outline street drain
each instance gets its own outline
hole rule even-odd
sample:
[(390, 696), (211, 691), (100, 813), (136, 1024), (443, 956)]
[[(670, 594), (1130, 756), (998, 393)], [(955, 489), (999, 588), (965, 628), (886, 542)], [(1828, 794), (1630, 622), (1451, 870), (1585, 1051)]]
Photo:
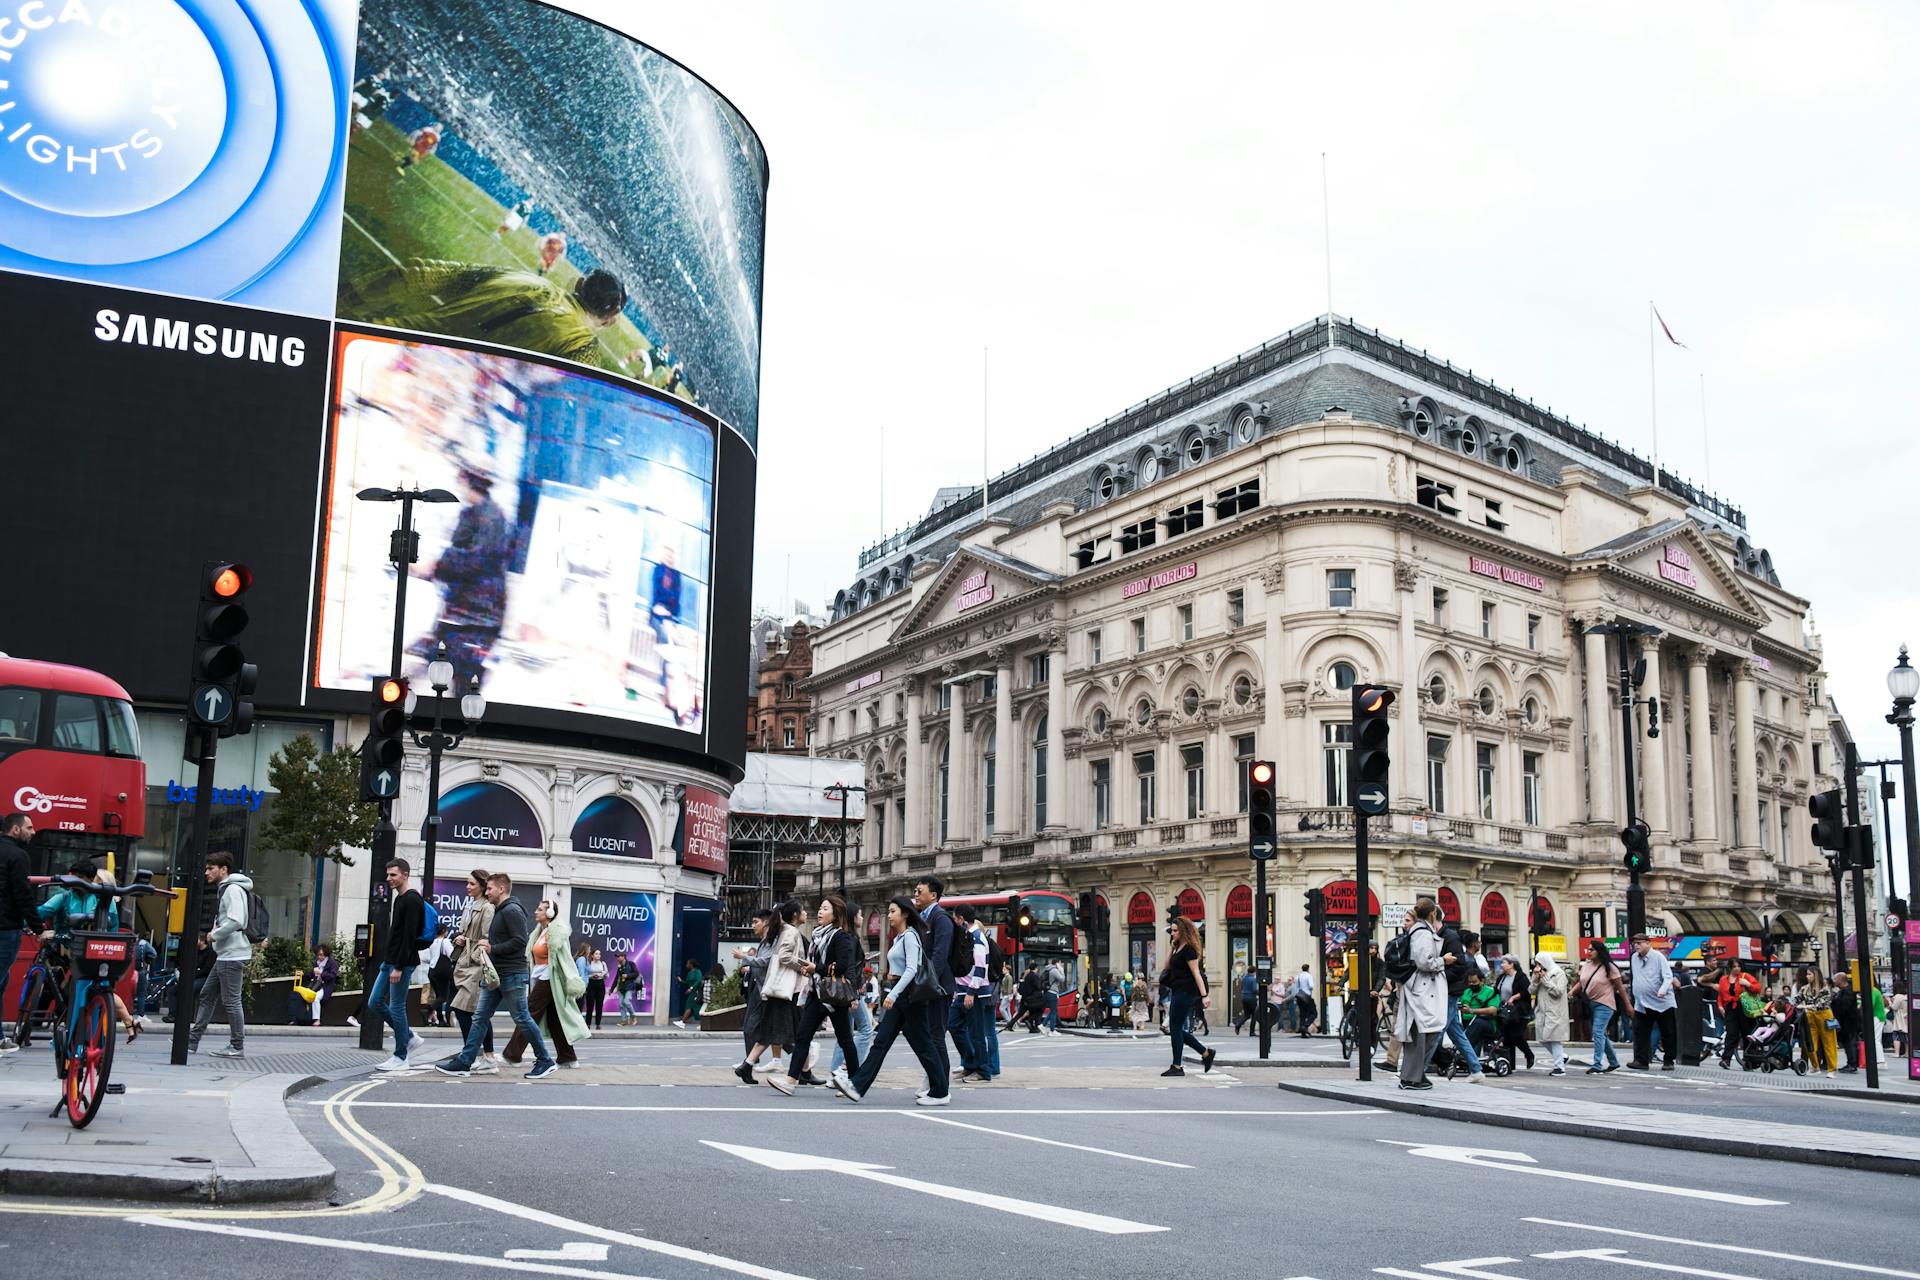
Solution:
[(213, 1163), (212, 1159), (207, 1157), (191, 1156), (178, 1156), (171, 1158), (177, 1162), (187, 1163), (208, 1164)]

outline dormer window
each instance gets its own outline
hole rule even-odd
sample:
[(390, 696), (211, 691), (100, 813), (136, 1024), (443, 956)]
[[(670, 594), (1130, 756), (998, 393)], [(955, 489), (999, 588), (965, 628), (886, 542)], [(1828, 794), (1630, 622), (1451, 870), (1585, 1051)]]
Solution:
[(1444, 516), (1457, 516), (1461, 510), (1453, 501), (1456, 490), (1453, 484), (1433, 479), (1423, 475), (1417, 475), (1416, 497), (1418, 504), (1433, 510)]
[(1149, 519), (1122, 528), (1120, 532), (1120, 545), (1123, 553), (1131, 553), (1155, 544), (1157, 537), (1157, 520)]

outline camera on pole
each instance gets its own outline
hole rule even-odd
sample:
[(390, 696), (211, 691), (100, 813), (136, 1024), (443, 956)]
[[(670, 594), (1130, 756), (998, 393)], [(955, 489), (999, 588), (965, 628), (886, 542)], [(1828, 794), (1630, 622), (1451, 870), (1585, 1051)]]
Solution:
[(1387, 711), (1397, 697), (1392, 690), (1374, 685), (1356, 684), (1352, 692), (1352, 772), (1351, 805), (1358, 815), (1375, 816), (1385, 813), (1389, 803), (1389, 792), (1391, 727)]
[(1256, 760), (1248, 765), (1249, 856), (1255, 860), (1271, 860), (1277, 852), (1276, 767), (1272, 761)]

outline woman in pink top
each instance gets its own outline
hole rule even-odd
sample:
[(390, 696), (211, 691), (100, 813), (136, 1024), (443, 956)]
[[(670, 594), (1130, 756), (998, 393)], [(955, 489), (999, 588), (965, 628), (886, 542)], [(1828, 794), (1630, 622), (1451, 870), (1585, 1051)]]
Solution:
[(1592, 1015), (1593, 1060), (1586, 1074), (1598, 1074), (1619, 1069), (1620, 1064), (1608, 1037), (1608, 1026), (1617, 1017), (1632, 1018), (1633, 1010), (1618, 969), (1604, 942), (1597, 939), (1591, 942), (1586, 959), (1580, 967), (1573, 989), (1587, 999)]

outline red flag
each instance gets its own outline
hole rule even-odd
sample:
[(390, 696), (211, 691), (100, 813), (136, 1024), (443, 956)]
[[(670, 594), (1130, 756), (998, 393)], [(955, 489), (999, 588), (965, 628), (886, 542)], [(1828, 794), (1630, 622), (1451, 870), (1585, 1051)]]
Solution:
[(1686, 349), (1686, 344), (1681, 343), (1674, 336), (1655, 306), (1653, 310), (1656, 319), (1669, 342), (1676, 346)]

